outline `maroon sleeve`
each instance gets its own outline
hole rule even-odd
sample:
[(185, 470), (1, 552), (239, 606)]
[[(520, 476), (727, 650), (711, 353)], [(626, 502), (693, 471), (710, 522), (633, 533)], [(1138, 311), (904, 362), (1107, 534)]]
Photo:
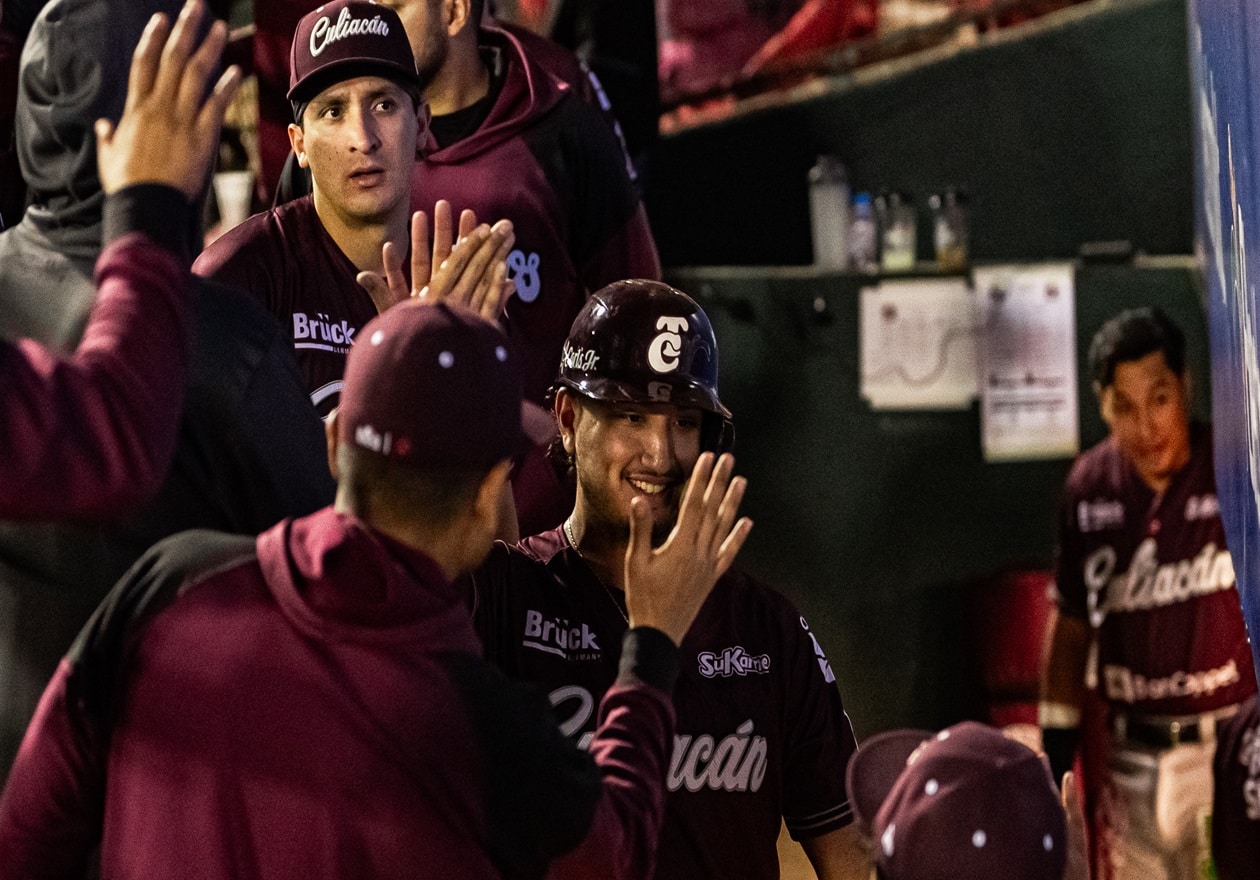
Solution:
[(786, 826), (793, 839), (800, 840), (818, 836), (851, 824), (853, 817), (845, 785), (847, 764), (858, 747), (829, 662), (805, 619), (789, 606), (785, 611), (783, 622), (785, 644), (784, 655), (790, 665), (784, 673), (785, 735), (783, 813)]
[(108, 738), (98, 735), (84, 713), (73, 711), (68, 695), (72, 667), (69, 660), (63, 660), (43, 695), (23, 741), (0, 802), (0, 877), (28, 880), (83, 877), (89, 857), (101, 836)]
[(255, 215), (218, 238), (197, 257), (193, 264), (193, 272), (197, 275), (244, 291), (255, 297), (273, 314), (280, 314), (275, 271), (279, 271), (280, 258), (272, 241), (268, 236), (270, 215)]
[(0, 515), (5, 519), (110, 516), (148, 500), (163, 480), (172, 455), (183, 401), (189, 346), (187, 336), (190, 278), (185, 260), (146, 234), (129, 233), (111, 242), (100, 255), (96, 271), (98, 298), (79, 348), (71, 359), (61, 359), (30, 339), (0, 346), (0, 397), (5, 407), (0, 431)]
[(664, 819), (665, 777), (676, 717), (670, 697), (678, 672), (677, 650), (665, 635), (654, 630), (630, 629), (623, 644), (620, 676), (601, 701), (600, 722), (589, 748), (602, 776), (602, 787), (588, 830), (578, 846), (552, 864), (549, 878), (649, 878), (654, 871), (660, 831)]

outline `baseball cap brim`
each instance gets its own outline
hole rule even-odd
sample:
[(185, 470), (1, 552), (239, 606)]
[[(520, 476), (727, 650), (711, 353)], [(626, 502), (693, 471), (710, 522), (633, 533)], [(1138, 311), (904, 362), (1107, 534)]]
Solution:
[(553, 413), (530, 401), (523, 401), (521, 413), (522, 429), (530, 445), (536, 447), (548, 445), (558, 434), (558, 426)]
[(876, 815), (897, 781), (914, 751), (934, 734), (928, 730), (901, 729), (878, 734), (865, 741), (850, 760), (847, 770), (846, 781), (850, 803), (859, 822), (869, 830)]

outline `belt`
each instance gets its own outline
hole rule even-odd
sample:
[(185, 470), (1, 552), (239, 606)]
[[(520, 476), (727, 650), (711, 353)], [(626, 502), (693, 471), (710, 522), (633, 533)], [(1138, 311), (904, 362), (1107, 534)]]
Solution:
[(1118, 739), (1151, 747), (1165, 749), (1185, 743), (1207, 742), (1214, 739), (1217, 721), (1234, 714), (1237, 710), (1237, 704), (1201, 714), (1178, 716), (1139, 715), (1116, 712), (1112, 714), (1112, 729)]

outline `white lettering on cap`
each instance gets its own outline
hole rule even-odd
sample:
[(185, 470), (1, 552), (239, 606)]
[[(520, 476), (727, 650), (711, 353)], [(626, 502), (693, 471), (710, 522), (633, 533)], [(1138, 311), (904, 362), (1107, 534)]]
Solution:
[(648, 361), (651, 368), (658, 373), (668, 373), (677, 369), (682, 349), (681, 332), (689, 330), (689, 321), (684, 317), (661, 316), (656, 323), (656, 329), (663, 331), (654, 338), (648, 349)]
[(331, 44), (351, 36), (368, 35), (388, 36), (390, 32), (389, 26), (379, 15), (369, 19), (357, 19), (351, 17), (349, 9), (343, 7), (335, 24), (332, 24), (327, 16), (321, 17), (316, 23), (311, 33), (309, 47), (311, 57), (317, 57)]

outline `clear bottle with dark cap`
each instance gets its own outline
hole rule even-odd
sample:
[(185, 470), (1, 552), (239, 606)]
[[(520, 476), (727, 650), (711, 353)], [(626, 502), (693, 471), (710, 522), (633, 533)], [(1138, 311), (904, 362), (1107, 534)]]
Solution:
[(876, 201), (876, 210), (879, 220), (881, 243), (881, 264), (885, 273), (900, 273), (914, 271), (917, 249), (917, 217), (913, 198), (909, 194), (896, 191), (885, 191), (880, 194)]
[(849, 218), (849, 185), (846, 169), (835, 156), (826, 155), (818, 157), (816, 163), (808, 173), (814, 264), (827, 269), (845, 269), (848, 259), (847, 237)]
[(955, 187), (949, 187), (941, 193), (932, 195), (928, 203), (933, 213), (934, 239), (937, 267), (940, 272), (961, 272), (966, 270), (969, 258), (969, 233), (967, 199), (965, 192)]

